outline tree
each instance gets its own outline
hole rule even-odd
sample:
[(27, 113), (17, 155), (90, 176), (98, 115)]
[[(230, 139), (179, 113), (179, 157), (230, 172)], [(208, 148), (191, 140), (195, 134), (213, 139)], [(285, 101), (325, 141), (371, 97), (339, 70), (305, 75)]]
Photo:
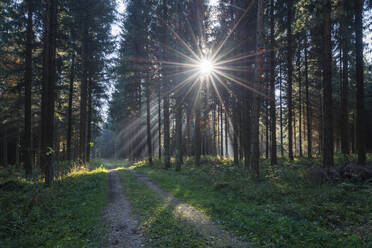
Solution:
[(324, 102), (324, 118), (323, 133), (324, 137), (323, 158), (323, 166), (328, 169), (333, 166), (334, 162), (333, 153), (333, 126), (332, 93), (332, 56), (331, 33), (332, 26), (331, 21), (331, 0), (323, 0), (324, 22), (323, 38), (324, 40), (324, 53), (323, 62), (324, 66), (323, 71)]
[(26, 50), (25, 73), (25, 106), (24, 113), (25, 111), (24, 124), (24, 148), (23, 146), (24, 154), (24, 165), (27, 178), (30, 177), (32, 173), (31, 141), (32, 137), (31, 131), (32, 127), (31, 120), (32, 122), (32, 108), (31, 110), (32, 103), (31, 99), (32, 81), (32, 47), (33, 25), (32, 21), (33, 15), (33, 7), (32, 0), (27, 0), (27, 27)]
[(365, 126), (364, 92), (363, 64), (363, 6), (364, 0), (356, 0), (355, 5), (355, 28), (356, 40), (355, 44), (356, 48), (356, 86), (357, 94), (356, 92), (357, 112), (356, 131), (358, 155), (358, 164), (364, 165), (366, 161), (366, 157), (365, 136), (366, 135)]
[(287, 83), (287, 91), (288, 119), (288, 152), (289, 158), (292, 162), (294, 158), (293, 155), (293, 129), (292, 127), (293, 119), (292, 86), (292, 78), (293, 68), (292, 59), (293, 61), (292, 52), (292, 14), (293, 0), (289, 0), (287, 4), (287, 61), (288, 73), (287, 78), (288, 76)]
[(43, 81), (43, 84), (41, 114), (41, 162), (45, 175), (45, 180), (46, 184), (51, 184), (54, 179), (54, 117), (56, 76), (56, 47), (57, 25), (57, 0), (48, 0), (47, 3), (45, 28), (44, 47)]
[(276, 133), (276, 111), (275, 90), (275, 49), (274, 51), (275, 43), (275, 33), (274, 8), (275, 8), (274, 4), (274, 0), (271, 0), (270, 3), (270, 110), (271, 132), (271, 164), (273, 165), (277, 164), (277, 156)]

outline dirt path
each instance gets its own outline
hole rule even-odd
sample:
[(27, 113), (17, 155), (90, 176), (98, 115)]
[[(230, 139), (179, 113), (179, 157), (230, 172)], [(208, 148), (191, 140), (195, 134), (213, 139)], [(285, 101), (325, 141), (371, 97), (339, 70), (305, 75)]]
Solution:
[(174, 207), (174, 214), (182, 219), (196, 228), (196, 229), (208, 242), (210, 246), (218, 248), (222, 247), (226, 248), (231, 247), (245, 247), (243, 248), (252, 247), (246, 243), (241, 241), (235, 237), (229, 232), (225, 230), (219, 225), (215, 223), (204, 213), (188, 204), (183, 202), (177, 198), (172, 194), (166, 191), (159, 186), (154, 183), (146, 176), (138, 172), (131, 170), (137, 178), (150, 188), (152, 190), (160, 195), (165, 200), (165, 204), (170, 207)]
[(108, 242), (105, 247), (110, 247), (131, 248), (144, 247), (145, 241), (143, 234), (139, 232), (138, 227), (138, 222), (130, 216), (130, 204), (127, 198), (123, 192), (119, 177), (115, 170), (110, 170), (108, 178), (108, 195), (109, 203), (106, 209), (104, 217), (105, 221), (109, 225)]

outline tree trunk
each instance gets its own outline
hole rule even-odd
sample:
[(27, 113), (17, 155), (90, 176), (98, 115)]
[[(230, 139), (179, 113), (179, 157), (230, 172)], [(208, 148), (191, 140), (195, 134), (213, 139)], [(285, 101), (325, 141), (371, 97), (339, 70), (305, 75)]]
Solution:
[(81, 87), (80, 110), (80, 139), (79, 156), (80, 162), (85, 163), (86, 159), (86, 147), (87, 125), (87, 87), (88, 81), (87, 83), (88, 77), (88, 53), (87, 48), (88, 44), (88, 28), (85, 19), (82, 24), (83, 28), (82, 53), (81, 58), (82, 56), (82, 70)]
[(281, 64), (279, 67), (279, 82), (280, 100), (280, 134), (281, 152), (281, 157), (285, 156), (284, 155), (284, 151), (283, 134), (283, 111), (282, 98), (283, 100), (282, 93), (282, 85), (281, 68)]
[(324, 0), (324, 50), (324, 61), (323, 59), (324, 67), (323, 71), (324, 103), (324, 129), (323, 133), (324, 137), (323, 158), (323, 164), (328, 170), (334, 164), (333, 153), (333, 141), (332, 104), (332, 57), (331, 34), (331, 0)]
[(287, 94), (288, 116), (288, 152), (289, 158), (292, 162), (294, 158), (293, 153), (293, 133), (292, 122), (293, 116), (292, 95), (292, 75), (293, 71), (292, 58), (292, 26), (291, 28), (292, 22), (292, 12), (293, 0), (288, 0), (288, 4), (287, 29), (287, 61), (288, 73), (287, 90)]
[(6, 167), (8, 166), (8, 149), (7, 132), (7, 127), (5, 126), (3, 126), (2, 131), (2, 163), (3, 166)]
[(72, 159), (72, 153), (71, 149), (72, 143), (72, 128), (73, 122), (72, 115), (72, 111), (73, 105), (72, 107), (73, 102), (74, 86), (75, 63), (75, 53), (73, 50), (72, 55), (71, 61), (70, 76), (69, 93), (68, 112), (68, 121), (67, 140), (67, 160), (71, 161)]
[(195, 109), (195, 162), (196, 166), (200, 166), (201, 146), (201, 126), (200, 128), (201, 122), (201, 108), (200, 103), (201, 105), (200, 96), (200, 92), (199, 89), (196, 96)]
[(48, 185), (52, 183), (54, 179), (54, 152), (53, 148), (54, 142), (54, 117), (55, 97), (56, 75), (56, 47), (57, 25), (57, 0), (47, 0), (47, 6), (45, 28), (44, 52), (43, 77), (42, 103), (41, 116), (41, 164), (45, 174), (45, 181)]
[(181, 170), (182, 160), (182, 103), (180, 100), (181, 96), (179, 95), (178, 94), (176, 101), (175, 118), (176, 116), (176, 171), (180, 171)]
[(162, 124), (161, 113), (161, 84), (159, 83), (158, 100), (158, 155), (159, 161), (161, 158), (161, 128)]
[(349, 51), (348, 46), (348, 38), (347, 27), (346, 12), (348, 8), (348, 0), (344, 0), (342, 4), (341, 17), (340, 16), (341, 22), (341, 36), (342, 34), (341, 43), (341, 47), (343, 52), (342, 61), (342, 75), (341, 98), (341, 152), (345, 155), (349, 154), (349, 129), (348, 106), (348, 94), (349, 88), (348, 83), (349, 85), (348, 78), (348, 55)]
[(151, 120), (150, 101), (150, 87), (149, 82), (147, 82), (146, 89), (146, 117), (147, 133), (147, 137), (148, 155), (149, 165), (152, 165), (152, 146), (151, 127)]
[(274, 4), (274, 0), (271, 0), (270, 5), (270, 49), (270, 104), (270, 116), (271, 146), (271, 165), (276, 165), (277, 163), (277, 151), (276, 130), (276, 112), (275, 89), (275, 53), (274, 49), (275, 43), (275, 35), (274, 10), (275, 6)]
[(91, 143), (91, 139), (92, 121), (92, 91), (93, 83), (91, 79), (89, 80), (88, 91), (88, 108), (87, 115), (88, 113), (87, 124), (87, 133), (86, 152), (86, 161), (88, 162), (90, 161), (91, 151), (91, 147), (92, 147)]
[(357, 141), (356, 142), (358, 153), (358, 164), (363, 165), (366, 163), (366, 139), (365, 141), (366, 133), (365, 125), (365, 121), (364, 93), (364, 84), (363, 69), (364, 65), (363, 58), (363, 6), (364, 0), (356, 0), (355, 11), (355, 22), (356, 44), (356, 91), (357, 89), (356, 95), (357, 99), (356, 100), (357, 104), (356, 129), (357, 134), (356, 137)]
[(32, 101), (31, 97), (32, 85), (32, 54), (33, 46), (32, 42), (33, 36), (33, 22), (32, 24), (33, 7), (32, 0), (26, 0), (27, 4), (27, 15), (28, 15), (27, 19), (26, 42), (26, 47), (25, 70), (25, 102), (24, 104), (25, 110), (24, 129), (25, 127), (24, 140), (24, 146), (23, 150), (24, 152), (24, 157), (23, 159), (26, 177), (30, 177), (32, 174), (32, 151), (31, 142), (32, 136), (31, 132), (32, 128)]
[(312, 132), (311, 125), (312, 127), (311, 112), (311, 106), (309, 94), (309, 89), (308, 70), (308, 65), (307, 46), (307, 36), (306, 34), (304, 47), (305, 65), (305, 71), (306, 97), (306, 115), (307, 122), (306, 120), (307, 128), (307, 148), (308, 158), (312, 158)]
[(298, 53), (298, 75), (299, 93), (299, 132), (299, 156), (302, 157), (303, 157), (302, 146), (302, 86), (301, 67), (301, 56), (300, 51), (301, 53), (301, 48), (299, 48)]
[[(257, 19), (256, 42), (256, 54), (255, 79), (256, 89), (260, 90), (260, 85), (262, 85), (263, 78), (264, 46), (264, 0), (258, 0), (257, 11)], [(259, 155), (260, 157), (259, 148), (259, 122), (260, 102), (260, 98), (258, 94), (253, 93), (252, 112), (252, 130), (251, 137), (252, 135), (251, 152), (251, 166), (253, 173), (254, 178), (258, 181), (260, 176), (259, 169)]]

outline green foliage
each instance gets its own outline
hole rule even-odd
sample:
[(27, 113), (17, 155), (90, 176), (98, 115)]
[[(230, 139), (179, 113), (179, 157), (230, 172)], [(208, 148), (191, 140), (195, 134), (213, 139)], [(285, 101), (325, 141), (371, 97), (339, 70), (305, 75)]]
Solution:
[(60, 167), (70, 171), (66, 175), (62, 176), (49, 187), (45, 187), (41, 182), (28, 182), (19, 178), (16, 180), (11, 180), (0, 185), (0, 247), (96, 247), (102, 245), (102, 236), (105, 235), (104, 228), (101, 224), (101, 214), (102, 210), (106, 204), (106, 183), (107, 175), (104, 169), (97, 166), (98, 161), (93, 161), (92, 167), (98, 167), (96, 170), (90, 170), (86, 167), (75, 168), (71, 170), (71, 163), (59, 163)]
[(134, 214), (140, 219), (142, 228), (148, 241), (147, 246), (152, 248), (157, 247), (175, 247), (180, 248), (185, 247), (207, 247), (201, 236), (187, 224), (173, 215), (172, 209), (165, 205), (164, 201), (159, 196), (144, 185), (130, 172), (124, 169), (120, 169), (118, 172), (122, 181), (125, 186), (124, 188), (131, 202)]
[(269, 166), (267, 161), (262, 161), (262, 174), (264, 179), (258, 184), (245, 177), (241, 170), (233, 165), (228, 161), (223, 162), (206, 157), (201, 167), (191, 166), (187, 161), (181, 172), (169, 171), (159, 169), (160, 166), (152, 167), (143, 166), (143, 163), (134, 164), (135, 169), (150, 177), (154, 181), (180, 198), (194, 206), (203, 210), (228, 229), (247, 240), (255, 242), (258, 247), (368, 247), (372, 245), (372, 236), (370, 230), (372, 222), (372, 185), (347, 183), (315, 185), (306, 180), (308, 164), (302, 160), (291, 163), (284, 163), (276, 167)]

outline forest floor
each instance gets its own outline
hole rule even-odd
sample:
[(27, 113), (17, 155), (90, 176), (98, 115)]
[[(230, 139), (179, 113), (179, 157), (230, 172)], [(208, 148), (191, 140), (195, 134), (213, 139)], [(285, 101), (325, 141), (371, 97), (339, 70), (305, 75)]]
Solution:
[(319, 160), (297, 159), (293, 164), (281, 158), (278, 166), (270, 166), (269, 161), (261, 160), (261, 181), (258, 183), (251, 180), (248, 173), (239, 166), (234, 166), (231, 160), (212, 157), (203, 157), (201, 167), (194, 167), (192, 159), (186, 159), (181, 172), (176, 172), (173, 167), (168, 170), (164, 170), (164, 165), (155, 160), (154, 166), (149, 166), (146, 161), (140, 161), (132, 164), (131, 169), (146, 176), (152, 181), (179, 199), (209, 216), (214, 223), (218, 223), (227, 231), (247, 242), (253, 243), (252, 247), (336, 247), (361, 248), (372, 247), (372, 180), (360, 181), (356, 178), (345, 180), (328, 182), (313, 180), (311, 172)]
[(332, 247), (361, 248), (372, 247), (372, 180), (362, 181), (355, 179), (327, 182), (310, 180), (309, 175), (318, 160), (299, 159), (292, 163), (280, 158), (278, 166), (271, 166), (267, 160), (261, 160), (261, 182), (251, 181), (249, 173), (240, 166), (234, 166), (231, 160), (214, 157), (203, 157), (201, 167), (194, 166), (192, 159), (186, 159), (181, 171), (176, 173), (173, 162), (170, 170), (163, 170), (163, 164), (155, 160), (153, 166), (149, 166), (146, 161), (131, 162), (127, 161), (93, 160), (87, 167), (77, 167), (67, 162), (60, 162), (56, 168), (57, 179), (50, 187), (46, 187), (40, 178), (25, 180), (22, 176), (23, 170), (0, 168), (0, 247), (129, 247), (175, 247), (179, 248), (230, 247), (287, 247), (291, 248), (308, 247)]

